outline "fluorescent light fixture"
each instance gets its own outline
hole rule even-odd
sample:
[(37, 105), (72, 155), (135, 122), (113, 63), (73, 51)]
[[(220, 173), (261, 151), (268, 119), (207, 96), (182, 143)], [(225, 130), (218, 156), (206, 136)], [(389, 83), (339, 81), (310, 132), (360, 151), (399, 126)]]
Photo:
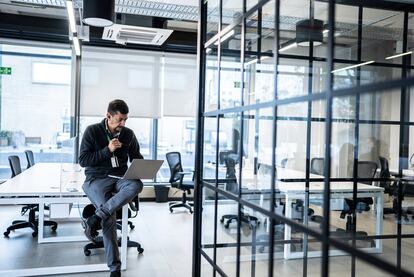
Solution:
[(66, 5), (69, 21), (70, 29), (72, 33), (76, 33), (76, 24), (74, 12), (73, 3), (72, 1), (66, 1)]
[(343, 68), (336, 69), (332, 71), (331, 72), (331, 73), (335, 73), (341, 71), (354, 68), (370, 64), (376, 62), (372, 60), (373, 61), (370, 61), (354, 65), (345, 67)]
[(76, 56), (80, 56), (81, 54), (80, 48), (80, 44), (79, 40), (75, 35), (73, 38), (73, 44), (75, 51)]
[[(256, 59), (254, 59), (244, 63), (245, 66), (249, 66), (250, 65), (258, 62), (258, 61), (257, 57)], [(263, 56), (260, 58), (260, 62), (261, 61), (271, 58), (270, 56)]]
[(412, 51), (408, 51), (408, 52), (398, 54), (384, 58), (387, 60), (397, 58), (403, 56), (412, 54)]
[(297, 46), (297, 43), (295, 42), (288, 44), (279, 49), (279, 52), (282, 52), (295, 47)]
[(219, 42), (220, 41), (220, 43), (223, 43), (225, 41), (235, 34), (235, 30), (234, 29), (232, 30), (224, 35), (225, 36), (221, 37), (221, 39), (222, 40), (217, 40), (214, 44), (217, 45), (219, 44)]

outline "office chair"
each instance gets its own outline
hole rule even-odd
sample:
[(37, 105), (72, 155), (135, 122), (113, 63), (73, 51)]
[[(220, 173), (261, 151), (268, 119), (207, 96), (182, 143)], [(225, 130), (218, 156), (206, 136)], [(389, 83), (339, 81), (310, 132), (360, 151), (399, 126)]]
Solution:
[[(236, 173), (235, 167), (238, 161), (230, 157), (228, 157), (225, 161), (226, 170), (225, 189), (231, 193), (238, 194), (239, 190), (239, 187), (237, 182)], [(260, 222), (257, 217), (246, 214), (243, 211), (243, 206), (241, 206), (241, 215), (240, 219), (241, 223), (245, 223), (249, 225), (250, 229), (253, 222), (255, 227), (260, 224)], [(229, 228), (230, 223), (234, 220), (235, 221), (239, 220), (237, 214), (226, 214), (221, 217), (220, 222), (223, 223), (225, 228)]]
[(27, 169), (34, 165), (35, 164), (33, 151), (29, 150), (25, 150), (25, 154), (27, 161)]
[[(370, 207), (373, 203), (373, 199), (370, 197), (363, 198), (357, 198), (356, 203), (351, 199), (345, 198), (345, 206), (340, 215), (340, 218), (346, 218), (346, 229), (337, 228), (336, 232), (333, 232), (333, 235), (343, 235), (347, 234), (352, 233), (356, 226), (356, 222), (353, 222), (353, 217), (352, 215), (355, 211), (359, 213), (370, 210)], [(376, 162), (368, 161), (358, 161), (358, 178), (374, 178), (376, 174), (378, 166)], [(364, 231), (355, 231), (355, 235), (363, 237), (368, 235), (368, 233)], [(372, 185), (372, 180), (365, 181), (358, 181), (361, 183)], [(371, 246), (374, 247), (376, 242), (373, 240), (367, 240), (371, 242)]]
[[(182, 167), (181, 160), (181, 154), (178, 152), (170, 152), (166, 153), (166, 157), (170, 170), (171, 175), (169, 181), (172, 187), (179, 189), (183, 191), (182, 200), (178, 201), (170, 202), (169, 207), (170, 212), (172, 213), (174, 208), (183, 207), (187, 209), (192, 213), (193, 213), (192, 207), (190, 202), (187, 202), (187, 193), (191, 193), (191, 189), (194, 189), (194, 181), (188, 182), (183, 181), (185, 175), (194, 173), (188, 172), (184, 172)], [(194, 174), (192, 178), (194, 179)]]
[[(85, 245), (83, 249), (84, 249), (84, 255), (89, 257), (91, 253), (91, 249), (96, 249), (105, 247), (104, 246), (103, 240), (102, 236), (96, 236), (95, 242), (91, 242)], [(139, 198), (137, 195), (129, 204), (128, 214), (128, 218), (133, 218), (137, 216), (139, 209)], [(93, 204), (89, 204), (84, 207), (82, 214), (82, 223), (84, 228), (85, 228), (86, 219), (95, 214), (96, 209)], [(145, 252), (140, 243), (131, 240), (127, 236), (127, 247), (136, 247), (139, 254)], [(117, 229), (122, 231), (122, 210), (118, 210), (116, 213), (117, 223)], [(127, 221), (132, 231), (135, 227), (131, 221)], [(121, 237), (118, 240), (118, 246), (121, 247)], [(131, 210), (135, 212), (135, 215), (132, 216)]]
[[(20, 220), (16, 220), (12, 222), (12, 226), (11, 224), (4, 233), (3, 233), (5, 237), (9, 237), (10, 231), (23, 228), (29, 227), (33, 229), (32, 237), (36, 237), (38, 233), (38, 220), (36, 220), (35, 212), (39, 210), (39, 206), (36, 204), (31, 205), (26, 205), (22, 207), (21, 215), (22, 215), (29, 211), (29, 217), (28, 221)], [(11, 177), (13, 178), (22, 172), (19, 156), (9, 156), (8, 158), (10, 166), (12, 173)], [(56, 232), (57, 227), (57, 223), (53, 221), (45, 220), (44, 222), (44, 226), (52, 226), (51, 229)]]

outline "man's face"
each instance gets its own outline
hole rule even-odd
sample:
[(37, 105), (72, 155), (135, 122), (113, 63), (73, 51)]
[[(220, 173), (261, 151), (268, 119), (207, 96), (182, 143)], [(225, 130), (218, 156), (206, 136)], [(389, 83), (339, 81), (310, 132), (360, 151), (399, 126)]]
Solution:
[(128, 114), (122, 114), (118, 112), (116, 114), (112, 115), (109, 113), (107, 113), (108, 121), (108, 126), (111, 131), (120, 132), (121, 130), (125, 125), (126, 121), (128, 118)]

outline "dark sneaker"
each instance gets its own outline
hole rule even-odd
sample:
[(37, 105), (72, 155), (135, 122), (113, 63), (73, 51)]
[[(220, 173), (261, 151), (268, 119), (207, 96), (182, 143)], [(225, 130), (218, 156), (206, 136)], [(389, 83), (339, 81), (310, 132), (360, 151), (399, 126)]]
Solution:
[(119, 271), (113, 271), (110, 273), (110, 277), (120, 277), (121, 276), (121, 272)]
[(86, 220), (85, 229), (85, 235), (90, 241), (95, 242), (95, 239), (98, 234), (98, 229), (100, 228), (101, 222), (101, 218), (96, 215), (93, 215)]

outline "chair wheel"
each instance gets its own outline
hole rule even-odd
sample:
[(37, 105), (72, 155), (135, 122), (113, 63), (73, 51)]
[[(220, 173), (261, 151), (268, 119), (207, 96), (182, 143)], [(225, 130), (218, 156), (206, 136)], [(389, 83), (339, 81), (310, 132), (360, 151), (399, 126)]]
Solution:
[(262, 253), (264, 252), (264, 246), (260, 246), (258, 249), (259, 252)]
[(57, 230), (57, 226), (52, 226), (51, 230), (52, 228), (52, 231), (56, 231)]
[(130, 227), (130, 228), (132, 231), (135, 227), (136, 226), (132, 224)]
[(32, 237), (37, 237), (38, 233), (39, 232), (33, 232), (32, 235)]
[(169, 209), (171, 214), (172, 212), (173, 214), (173, 209), (172, 208)]
[(224, 224), (224, 226), (227, 230), (229, 227), (229, 222), (228, 222)]
[(222, 223), (224, 223), (224, 218), (221, 218), (220, 221)]
[(84, 255), (86, 256), (90, 256), (91, 252), (91, 251), (87, 249), (85, 250), (84, 251)]
[(9, 238), (10, 231), (7, 231), (3, 233), (6, 238)]
[(139, 254), (142, 254), (144, 251), (145, 250), (141, 247), (137, 247), (137, 250)]
[(193, 214), (193, 212), (190, 208), (189, 212), (190, 210), (190, 214)]

